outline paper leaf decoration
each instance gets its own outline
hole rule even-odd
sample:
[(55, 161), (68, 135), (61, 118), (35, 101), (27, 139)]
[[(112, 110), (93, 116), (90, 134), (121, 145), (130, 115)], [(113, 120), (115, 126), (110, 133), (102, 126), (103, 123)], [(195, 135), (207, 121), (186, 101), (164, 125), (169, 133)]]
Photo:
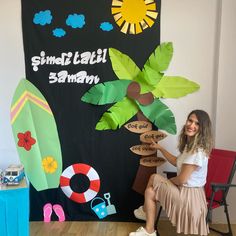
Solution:
[(148, 156), (153, 154), (157, 152), (156, 149), (152, 148), (151, 148), (149, 144), (148, 145), (146, 144), (142, 144), (140, 145), (136, 145), (131, 147), (130, 149), (133, 153), (144, 156)]
[(11, 121), (13, 133), (21, 163), (24, 165), (25, 171), (27, 176), (34, 187), (37, 191), (58, 187), (60, 176), (62, 172), (62, 162), (61, 149), (56, 124), (51, 110), (46, 100), (39, 90), (31, 83), (28, 80), (24, 79), (20, 81), (13, 97), (11, 109)]
[(107, 111), (105, 112), (97, 124), (96, 127), (97, 130), (105, 130), (110, 129), (114, 130), (119, 128), (130, 119), (138, 112), (138, 107), (134, 102), (129, 99), (125, 97), (122, 101), (118, 102), (114, 105)]
[(173, 114), (168, 107), (164, 104), (158, 99), (155, 99), (153, 103), (147, 106), (140, 105), (137, 101), (137, 103), (140, 109), (146, 117), (156, 125), (159, 129), (164, 130), (171, 134), (176, 134), (176, 128), (175, 119)]
[(125, 128), (134, 133), (144, 133), (148, 131), (151, 131), (152, 129), (152, 124), (150, 122), (144, 121), (132, 121), (134, 122), (127, 123), (125, 126)]
[(111, 61), (113, 70), (119, 79), (132, 80), (140, 73), (140, 70), (133, 60), (128, 56), (113, 48), (109, 48), (109, 54)]
[(140, 165), (146, 166), (147, 167), (157, 167), (165, 163), (167, 161), (163, 158), (154, 156), (147, 156), (149, 157), (144, 157), (140, 159)]
[(161, 80), (156, 87), (156, 89), (152, 91), (153, 95), (158, 98), (178, 98), (194, 92), (198, 90), (200, 87), (198, 84), (192, 81), (186, 79), (182, 77), (176, 76), (164, 76)]
[(149, 84), (155, 86), (153, 85), (157, 85), (163, 76), (163, 73), (161, 73), (153, 69), (147, 65), (145, 65), (143, 71), (142, 69), (143, 75), (143, 77), (145, 81)]
[(120, 101), (125, 97), (127, 88), (128, 86), (132, 81), (126, 80), (118, 80), (114, 81), (111, 81), (103, 83), (98, 84), (89, 89), (89, 91), (85, 93), (81, 99), (82, 101), (96, 105), (101, 105), (108, 104)]
[[(128, 80), (130, 84), (126, 88), (126, 84), (120, 84), (116, 89), (120, 91), (115, 91), (115, 88), (111, 86), (111, 93), (109, 90), (111, 84), (96, 85), (87, 92), (82, 98), (81, 100), (89, 103), (102, 105), (114, 102), (118, 102), (106, 112), (103, 115), (96, 126), (96, 130), (116, 129), (120, 128), (123, 124), (135, 115), (140, 109), (149, 120), (153, 122), (159, 129), (163, 129), (172, 134), (176, 134), (176, 128), (174, 116), (167, 106), (158, 100), (153, 102), (154, 96), (157, 98), (176, 98), (184, 96), (199, 89), (199, 85), (182, 77), (174, 76), (162, 76), (164, 75), (163, 71), (167, 70), (173, 55), (173, 44), (169, 42), (167, 43), (163, 43), (157, 47), (147, 60), (142, 70), (142, 72), (131, 58), (116, 49), (112, 48), (109, 49), (109, 54), (114, 72), (119, 80)], [(136, 82), (139, 88), (138, 91), (133, 91), (134, 87), (130, 81)], [(119, 100), (125, 96), (124, 100)], [(116, 98), (115, 94), (119, 94)], [(126, 100), (127, 97), (131, 100)], [(136, 104), (140, 107), (138, 108), (135, 104)]]
[(158, 142), (168, 136), (164, 133), (160, 131), (151, 130), (153, 131), (146, 132), (141, 135), (140, 136), (140, 141), (146, 143), (152, 143), (152, 140), (156, 142)]
[[(155, 89), (155, 86), (149, 83), (154, 81), (151, 81), (151, 79), (147, 77), (146, 78), (143, 76), (147, 75), (143, 71), (139, 73), (134, 79), (134, 81), (138, 82), (140, 84), (141, 88), (141, 93), (145, 93), (151, 91)], [(147, 78), (147, 82), (146, 80)]]
[(168, 67), (173, 55), (173, 46), (171, 42), (166, 42), (168, 43), (163, 43), (158, 46), (148, 59), (146, 63), (144, 64), (159, 72), (161, 72), (167, 70)]

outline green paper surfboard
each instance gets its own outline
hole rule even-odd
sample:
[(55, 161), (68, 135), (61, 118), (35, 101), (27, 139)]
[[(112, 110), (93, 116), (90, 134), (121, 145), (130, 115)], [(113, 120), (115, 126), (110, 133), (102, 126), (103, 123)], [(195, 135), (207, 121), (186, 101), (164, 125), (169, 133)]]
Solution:
[(58, 187), (61, 173), (62, 173), (62, 161), (61, 148), (57, 128), (53, 114), (46, 100), (39, 90), (30, 82), (26, 79), (22, 79), (17, 87), (12, 100), (11, 109), (11, 121), (13, 133), (21, 163), (24, 165), (26, 175), (31, 183), (37, 191), (39, 191)]

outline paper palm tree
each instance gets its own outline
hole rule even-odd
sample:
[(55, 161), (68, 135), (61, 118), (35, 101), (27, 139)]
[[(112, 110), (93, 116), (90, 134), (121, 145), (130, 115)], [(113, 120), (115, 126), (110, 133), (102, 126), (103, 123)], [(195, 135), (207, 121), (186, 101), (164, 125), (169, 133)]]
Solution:
[(86, 92), (81, 99), (82, 101), (96, 105), (115, 104), (103, 114), (96, 126), (96, 130), (105, 130), (110, 129), (115, 130), (119, 128), (134, 116), (139, 110), (155, 125), (160, 129), (164, 130), (172, 134), (176, 134), (176, 127), (174, 115), (171, 111), (161, 100), (163, 98), (178, 98), (194, 92), (200, 88), (198, 84), (180, 76), (165, 76), (163, 72), (167, 70), (173, 54), (173, 48), (172, 43), (168, 42), (169, 43), (163, 43), (157, 47), (147, 60), (142, 70), (140, 70), (133, 60), (127, 55), (113, 48), (109, 48), (109, 54), (114, 72), (119, 79), (119, 80), (102, 83), (95, 85)]

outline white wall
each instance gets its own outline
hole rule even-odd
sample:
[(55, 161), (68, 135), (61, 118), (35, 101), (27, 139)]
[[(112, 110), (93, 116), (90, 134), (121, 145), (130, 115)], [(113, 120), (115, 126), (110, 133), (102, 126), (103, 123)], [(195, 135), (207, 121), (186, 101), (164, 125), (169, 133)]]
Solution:
[[(217, 99), (216, 122), (216, 139), (215, 143), (218, 148), (233, 150), (236, 151), (236, 111), (235, 107), (236, 97), (236, 41), (236, 26), (235, 28), (236, 16), (235, 12), (236, 10), (236, 0), (228, 0), (226, 1), (222, 1), (222, 11), (221, 26), (220, 39), (219, 62), (218, 78), (217, 89), (217, 94), (216, 101)], [(230, 209), (230, 217), (235, 224), (236, 222), (236, 206), (235, 204), (236, 188), (230, 190), (228, 198), (229, 205), (234, 207)], [(223, 209), (217, 209), (214, 215), (214, 219), (219, 222), (221, 221), (221, 217), (223, 213)], [(233, 182), (236, 185), (236, 177), (235, 175)]]
[[(179, 1), (171, 0), (162, 0), (161, 27), (161, 41), (174, 41), (175, 51), (172, 64), (167, 73), (174, 74), (179, 73), (200, 84), (201, 88), (199, 92), (189, 95), (182, 99), (171, 101), (169, 105), (175, 113), (177, 120), (177, 124), (183, 124), (186, 114), (191, 110), (195, 108), (202, 108), (209, 112), (213, 122), (215, 134), (215, 147), (219, 148), (232, 150), (236, 151), (236, 126), (234, 125), (236, 121), (236, 112), (235, 108), (236, 95), (235, 91), (236, 85), (235, 71), (236, 65), (236, 30), (235, 26), (236, 18), (236, 0), (230, 0), (225, 1), (219, 0), (183, 0)], [(236, 194), (236, 189), (232, 189), (229, 193), (228, 199), (229, 205), (231, 222), (236, 224), (236, 207), (234, 201)], [(225, 222), (225, 216), (222, 207), (213, 212), (213, 222)], [(176, 138), (170, 137), (162, 142), (173, 152), (173, 144), (176, 143)], [(166, 165), (162, 168), (169, 169), (173, 169), (170, 165)], [(233, 181), (236, 184), (236, 175)]]
[[(221, 148), (236, 150), (236, 129), (234, 123), (236, 120), (236, 112), (234, 108), (234, 104), (236, 96), (234, 92), (236, 85), (234, 73), (236, 58), (235, 44), (236, 40), (236, 30), (234, 24), (236, 21), (236, 4), (235, 0), (229, 0), (225, 1), (217, 0), (162, 0), (161, 25), (161, 41), (172, 41), (174, 45), (174, 55), (170, 66), (167, 72), (168, 75), (181, 75), (200, 84), (201, 87), (199, 91), (179, 99), (171, 99), (164, 101), (171, 109), (175, 115), (177, 126), (179, 131), (185, 121), (187, 114), (193, 109), (199, 108), (207, 111), (211, 116), (214, 124), (216, 136), (216, 147)], [(17, 85), (20, 79), (24, 77), (24, 62), (21, 27), (21, 23), (20, 0), (0, 0), (0, 50), (1, 54), (0, 61), (0, 129), (1, 133), (0, 140), (0, 168), (5, 168), (9, 163), (19, 162), (14, 141), (12, 136), (9, 115), (12, 96)], [(170, 135), (162, 142), (172, 153), (176, 153), (177, 136)], [(236, 193), (231, 190), (229, 198), (231, 218), (236, 222), (236, 209), (232, 200)], [(213, 218), (218, 222), (222, 222), (224, 218), (223, 212), (221, 209)], [(172, 169), (171, 165), (165, 165), (161, 168)]]
[(0, 140), (0, 169), (4, 169), (10, 164), (19, 162), (14, 141), (12, 134), (10, 122), (10, 112), (11, 100), (14, 93), (16, 87), (20, 79), (24, 77), (24, 60), (22, 39), (21, 28), (21, 23), (20, 0), (14, 0), (8, 1), (4, 0), (0, 0), (0, 133), (1, 131)]
[[(209, 113), (211, 117), (214, 117), (214, 111), (212, 103), (213, 99), (214, 87), (213, 89), (214, 79), (213, 74), (215, 69), (214, 54), (215, 47), (216, 15), (217, 2), (214, 0), (203, 1), (205, 0), (183, 0), (179, 1), (169, 0), (162, 1), (161, 24), (161, 42), (172, 41), (174, 45), (174, 55), (170, 66), (167, 72), (168, 75), (181, 75), (201, 85), (200, 90), (194, 93), (178, 99), (170, 99), (166, 102), (173, 112), (174, 112), (176, 119), (178, 131), (180, 131), (186, 119), (187, 114), (194, 109), (204, 109)], [(177, 136), (171, 137), (170, 136), (163, 141), (168, 149), (176, 152), (175, 148), (177, 141)]]

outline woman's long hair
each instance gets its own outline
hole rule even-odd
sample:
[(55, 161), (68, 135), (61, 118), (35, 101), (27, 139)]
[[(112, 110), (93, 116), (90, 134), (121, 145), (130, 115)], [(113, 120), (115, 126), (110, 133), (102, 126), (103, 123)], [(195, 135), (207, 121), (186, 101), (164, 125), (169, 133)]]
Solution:
[(198, 120), (199, 125), (199, 129), (196, 135), (188, 139), (188, 137), (185, 133), (185, 124), (182, 129), (179, 138), (179, 145), (178, 147), (180, 152), (183, 153), (185, 147), (187, 152), (196, 152), (199, 148), (203, 149), (204, 152), (209, 155), (211, 151), (213, 145), (212, 132), (212, 125), (208, 113), (202, 110), (194, 110), (188, 115), (187, 120), (193, 114), (195, 114)]

